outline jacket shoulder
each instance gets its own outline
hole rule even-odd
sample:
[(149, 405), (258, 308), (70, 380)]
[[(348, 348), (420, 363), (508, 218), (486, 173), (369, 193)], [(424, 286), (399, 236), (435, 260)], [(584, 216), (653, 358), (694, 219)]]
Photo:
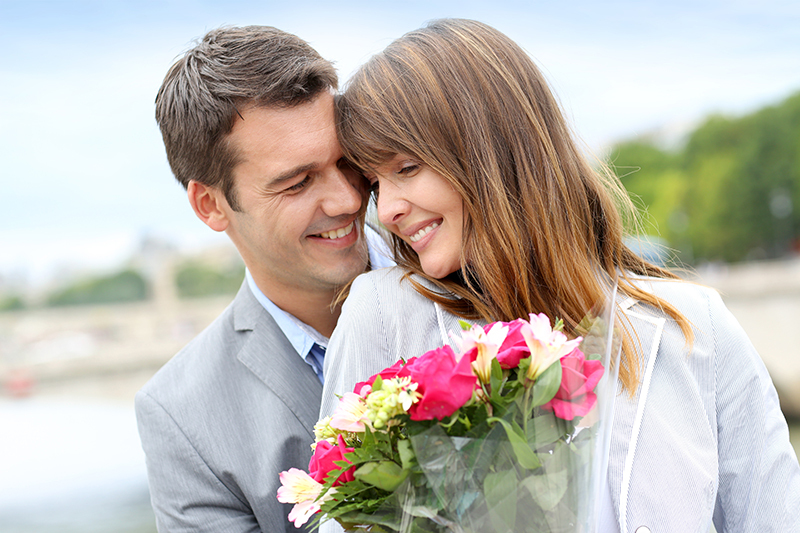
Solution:
[[(719, 293), (713, 288), (690, 281), (640, 277), (633, 279), (634, 284), (639, 288), (655, 296), (659, 299), (672, 305), (691, 322), (705, 322), (711, 317), (716, 317), (720, 314), (727, 311)], [(640, 309), (646, 309), (651, 313), (661, 316), (669, 316), (660, 309), (656, 309), (653, 305), (643, 302), (637, 302), (636, 307)]]
[(411, 279), (423, 286), (433, 290), (438, 290), (428, 281), (416, 275), (407, 276), (405, 270), (400, 267), (390, 267), (372, 271), (359, 275), (354, 281), (345, 304), (352, 301), (364, 302), (368, 301), (373, 302), (377, 301), (383, 304), (389, 303), (400, 308), (413, 309), (415, 305), (420, 306), (430, 306), (431, 302), (417, 291), (412, 284)]
[(166, 395), (177, 398), (191, 396), (221, 372), (225, 371), (235, 357), (236, 351), (243, 341), (243, 333), (235, 330), (233, 321), (233, 308), (231, 304), (218, 317), (165, 364), (154, 375), (142, 388), (142, 392), (156, 399), (162, 399)]

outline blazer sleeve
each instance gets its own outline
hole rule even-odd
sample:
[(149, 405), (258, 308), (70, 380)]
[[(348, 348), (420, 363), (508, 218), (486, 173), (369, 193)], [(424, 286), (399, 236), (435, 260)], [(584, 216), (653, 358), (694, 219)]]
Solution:
[[(157, 528), (160, 533), (169, 532), (260, 532), (261, 530), (249, 505), (229, 490), (212, 471), (168, 412), (152, 397), (141, 390), (134, 398), (139, 432), (146, 459), (151, 498), (156, 517)], [(275, 524), (285, 522), (285, 516), (276, 516)]]
[(780, 408), (778, 397), (771, 379), (759, 355), (736, 320), (724, 305), (718, 295), (713, 294), (710, 303), (711, 321), (717, 352), (715, 360), (719, 472), (719, 486), (713, 521), (718, 533), (739, 532), (800, 531), (800, 467), (789, 439), (788, 426)]

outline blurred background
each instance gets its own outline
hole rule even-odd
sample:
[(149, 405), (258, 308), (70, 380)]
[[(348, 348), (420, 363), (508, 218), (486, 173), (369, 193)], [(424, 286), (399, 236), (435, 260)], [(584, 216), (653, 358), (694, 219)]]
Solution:
[(243, 277), (243, 266), (231, 244), (194, 217), (183, 192), (170, 173), (153, 114), (154, 97), (171, 62), (207, 31), (224, 24), (265, 24), (298, 34), (336, 64), (343, 82), (361, 62), (404, 33), (440, 16), (473, 18), (494, 25), (521, 44), (542, 68), (587, 151), (610, 163), (643, 211), (642, 235), (630, 245), (718, 289), (759, 350), (775, 382), (797, 446), (800, 437), (800, 147), (800, 4), (790, 0), (713, 0), (658, 2), (433, 1), (373, 2), (255, 2), (74, 0), (70, 1), (0, 0), (0, 126), (0, 177), (5, 204), (0, 212), (0, 532), (155, 532), (133, 409), (133, 395), (166, 360), (216, 317), (231, 300)]

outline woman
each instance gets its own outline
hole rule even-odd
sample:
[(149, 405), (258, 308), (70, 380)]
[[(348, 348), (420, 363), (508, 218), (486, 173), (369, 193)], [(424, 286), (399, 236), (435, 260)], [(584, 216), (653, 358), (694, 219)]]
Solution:
[(626, 332), (612, 439), (603, 531), (707, 532), (712, 518), (718, 531), (800, 531), (800, 471), (771, 381), (756, 351), (715, 292), (677, 279), (674, 275), (637, 257), (623, 243), (623, 219), (633, 213), (622, 188), (609, 173), (593, 170), (575, 144), (544, 78), (524, 51), (500, 32), (475, 21), (441, 20), (402, 37), (363, 66), (350, 82), (339, 103), (342, 150), (366, 175), (375, 191), (379, 219), (390, 231), (398, 268), (367, 273), (354, 281), (326, 356), (322, 414), (330, 414), (338, 395), (402, 357), (411, 357), (448, 342), (448, 331), (457, 331), (460, 316), (480, 322), (515, 319), (536, 311), (563, 318), (569, 331), (606, 292), (608, 278), (619, 280), (618, 312)]

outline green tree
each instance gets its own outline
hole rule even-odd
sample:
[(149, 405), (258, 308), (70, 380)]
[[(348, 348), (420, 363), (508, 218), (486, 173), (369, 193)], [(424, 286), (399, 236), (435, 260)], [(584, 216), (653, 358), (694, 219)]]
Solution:
[(634, 203), (642, 209), (642, 231), (648, 234), (658, 235), (673, 243), (679, 242), (685, 229), (684, 225), (680, 223), (687, 186), (686, 176), (681, 169), (678, 157), (674, 154), (660, 149), (645, 141), (631, 141), (617, 145), (614, 149), (611, 156), (612, 167), (632, 197)]
[(137, 271), (127, 269), (109, 276), (84, 280), (78, 282), (50, 295), (47, 299), (47, 305), (52, 306), (85, 305), (94, 304), (117, 303), (139, 301), (146, 299), (148, 295), (148, 287), (146, 281)]
[(3, 296), (0, 296), (0, 312), (20, 310), (25, 308), (25, 304), (22, 298), (16, 295), (7, 295)]
[(219, 295), (235, 294), (241, 285), (244, 277), (244, 265), (238, 265), (227, 268), (217, 268), (206, 264), (195, 262), (188, 262), (178, 269), (175, 280), (179, 297), (184, 298), (190, 298)]
[(690, 134), (684, 148), (666, 153), (643, 139), (618, 144), (612, 152), (611, 164), (634, 199), (640, 201), (655, 232), (668, 241), (670, 245), (684, 252), (684, 259), (736, 261), (754, 257), (774, 257), (784, 255), (797, 245), (800, 234), (800, 92), (777, 105), (765, 108), (743, 117), (735, 118), (712, 116)]

